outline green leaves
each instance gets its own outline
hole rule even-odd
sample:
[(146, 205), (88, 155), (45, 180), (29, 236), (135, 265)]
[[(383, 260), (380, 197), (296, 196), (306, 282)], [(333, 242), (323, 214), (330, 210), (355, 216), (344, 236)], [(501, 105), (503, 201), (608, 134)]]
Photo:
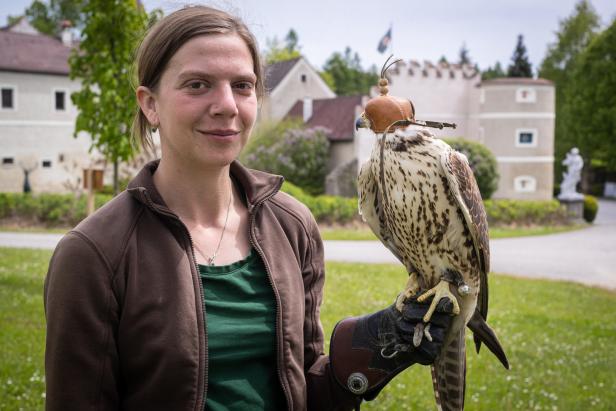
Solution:
[(324, 71), (321, 75), (329, 85), (328, 79), (333, 80), (334, 92), (339, 95), (348, 95), (367, 94), (372, 86), (376, 86), (378, 79), (375, 66), (368, 73), (362, 69), (359, 54), (353, 52), (348, 46), (343, 54), (336, 52), (328, 59), (324, 66)]
[(85, 25), (79, 49), (74, 50), (69, 60), (71, 78), (80, 80), (82, 85), (81, 90), (71, 95), (72, 100), (79, 110), (74, 134), (75, 138), (81, 130), (89, 133), (92, 139), (92, 148), (97, 148), (110, 162), (125, 161), (133, 156), (133, 148), (128, 133), (135, 111), (136, 105), (131, 78), (131, 69), (134, 58), (133, 54), (138, 42), (148, 23), (148, 16), (135, 0), (90, 0), (83, 9)]
[(468, 160), (478, 185), (481, 195), (484, 200), (489, 199), (498, 187), (499, 176), (498, 172), (496, 159), (489, 149), (480, 143), (467, 140), (460, 138), (446, 139), (444, 141), (457, 151), (465, 155)]
[(616, 19), (610, 26), (594, 38), (578, 57), (571, 74), (570, 81), (564, 92), (563, 123), (564, 127), (567, 131), (567, 141), (571, 144), (577, 146), (585, 159), (591, 159), (603, 163), (606, 169), (612, 171), (616, 170), (616, 28)]

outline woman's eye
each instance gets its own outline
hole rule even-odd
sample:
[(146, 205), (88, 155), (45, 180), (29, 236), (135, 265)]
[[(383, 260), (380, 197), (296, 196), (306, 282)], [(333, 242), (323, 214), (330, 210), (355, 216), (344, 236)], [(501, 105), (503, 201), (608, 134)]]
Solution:
[(203, 82), (199, 81), (195, 81), (195, 82), (188, 83), (188, 88), (192, 90), (199, 90), (205, 88), (207, 85)]
[(255, 87), (254, 86), (252, 83), (248, 82), (241, 82), (236, 84), (236, 88), (237, 88), (241, 90), (251, 90)]

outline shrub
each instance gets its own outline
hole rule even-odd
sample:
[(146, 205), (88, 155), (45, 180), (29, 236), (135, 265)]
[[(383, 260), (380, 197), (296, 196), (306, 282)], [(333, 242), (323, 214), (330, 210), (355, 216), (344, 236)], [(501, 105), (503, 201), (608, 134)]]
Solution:
[(567, 224), (568, 220), (566, 208), (556, 200), (537, 201), (529, 200), (512, 200), (501, 199), (497, 200), (485, 200), (484, 205), (487, 213), (489, 225), (534, 225)]
[[(77, 197), (72, 194), (60, 194), (44, 193), (35, 195), (19, 193), (0, 193), (0, 219), (17, 219), (27, 224), (43, 224), (47, 226), (73, 226), (79, 223), (82, 219), (86, 217), (86, 206), (87, 200), (86, 196)], [(95, 197), (95, 207), (98, 208), (111, 199), (112, 195), (97, 194)]]
[(282, 175), (289, 181), (305, 190), (310, 194), (315, 195), (323, 193), (324, 189), (329, 149), (329, 141), (323, 128), (304, 129), (295, 128), (285, 130), (281, 136), (270, 145), (265, 144), (252, 146), (251, 152), (243, 156), (244, 162), (247, 166), (273, 173)]
[(598, 212), (598, 203), (597, 199), (593, 196), (589, 195), (584, 195), (584, 203), (583, 216), (584, 220), (588, 222), (588, 223), (592, 223), (595, 219)]
[(358, 218), (358, 207), (357, 198), (347, 198), (327, 195), (311, 196), (298, 187), (289, 182), (285, 181), (281, 190), (294, 197), (308, 207), (318, 222), (323, 223), (346, 223)]
[(480, 143), (467, 140), (460, 138), (455, 138), (451, 139), (444, 139), (451, 147), (463, 154), (467, 157), (470, 166), (475, 176), (481, 195), (484, 200), (489, 199), (496, 190), (498, 186), (499, 177), (496, 159), (487, 147)]

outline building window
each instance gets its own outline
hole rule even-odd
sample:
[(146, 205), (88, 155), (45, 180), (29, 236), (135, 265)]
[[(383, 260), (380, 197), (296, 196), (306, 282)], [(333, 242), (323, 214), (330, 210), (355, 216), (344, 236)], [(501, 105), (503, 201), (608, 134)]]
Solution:
[(45, 168), (51, 168), (52, 164), (52, 161), (50, 160), (42, 160), (42, 167)]
[(536, 101), (536, 93), (535, 89), (526, 87), (528, 88), (518, 88), (516, 91), (516, 102), (521, 103), (535, 103)]
[(66, 106), (66, 92), (64, 91), (55, 91), (55, 109), (61, 111), (65, 110)]
[(515, 146), (518, 147), (537, 147), (537, 129), (516, 129)]
[(514, 178), (514, 190), (517, 192), (535, 192), (536, 190), (537, 183), (535, 178), (531, 176), (519, 176)]
[(14, 158), (12, 157), (6, 157), (2, 158), (2, 165), (6, 166), (13, 165), (14, 163)]
[(1, 108), (4, 109), (14, 109), (15, 107), (14, 94), (15, 96), (15, 89), (12, 87), (2, 87), (1, 90)]
[(301, 82), (304, 83), (307, 81), (307, 76), (304, 74), (302, 74), (301, 77)]

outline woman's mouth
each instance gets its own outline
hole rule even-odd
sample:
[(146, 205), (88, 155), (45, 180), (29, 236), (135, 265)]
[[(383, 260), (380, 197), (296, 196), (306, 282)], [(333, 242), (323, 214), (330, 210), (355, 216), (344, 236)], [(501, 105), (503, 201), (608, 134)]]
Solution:
[(240, 131), (241, 130), (231, 129), (209, 129), (205, 130), (196, 130), (200, 133), (205, 135), (212, 136), (218, 138), (227, 138), (232, 136), (239, 135)]

